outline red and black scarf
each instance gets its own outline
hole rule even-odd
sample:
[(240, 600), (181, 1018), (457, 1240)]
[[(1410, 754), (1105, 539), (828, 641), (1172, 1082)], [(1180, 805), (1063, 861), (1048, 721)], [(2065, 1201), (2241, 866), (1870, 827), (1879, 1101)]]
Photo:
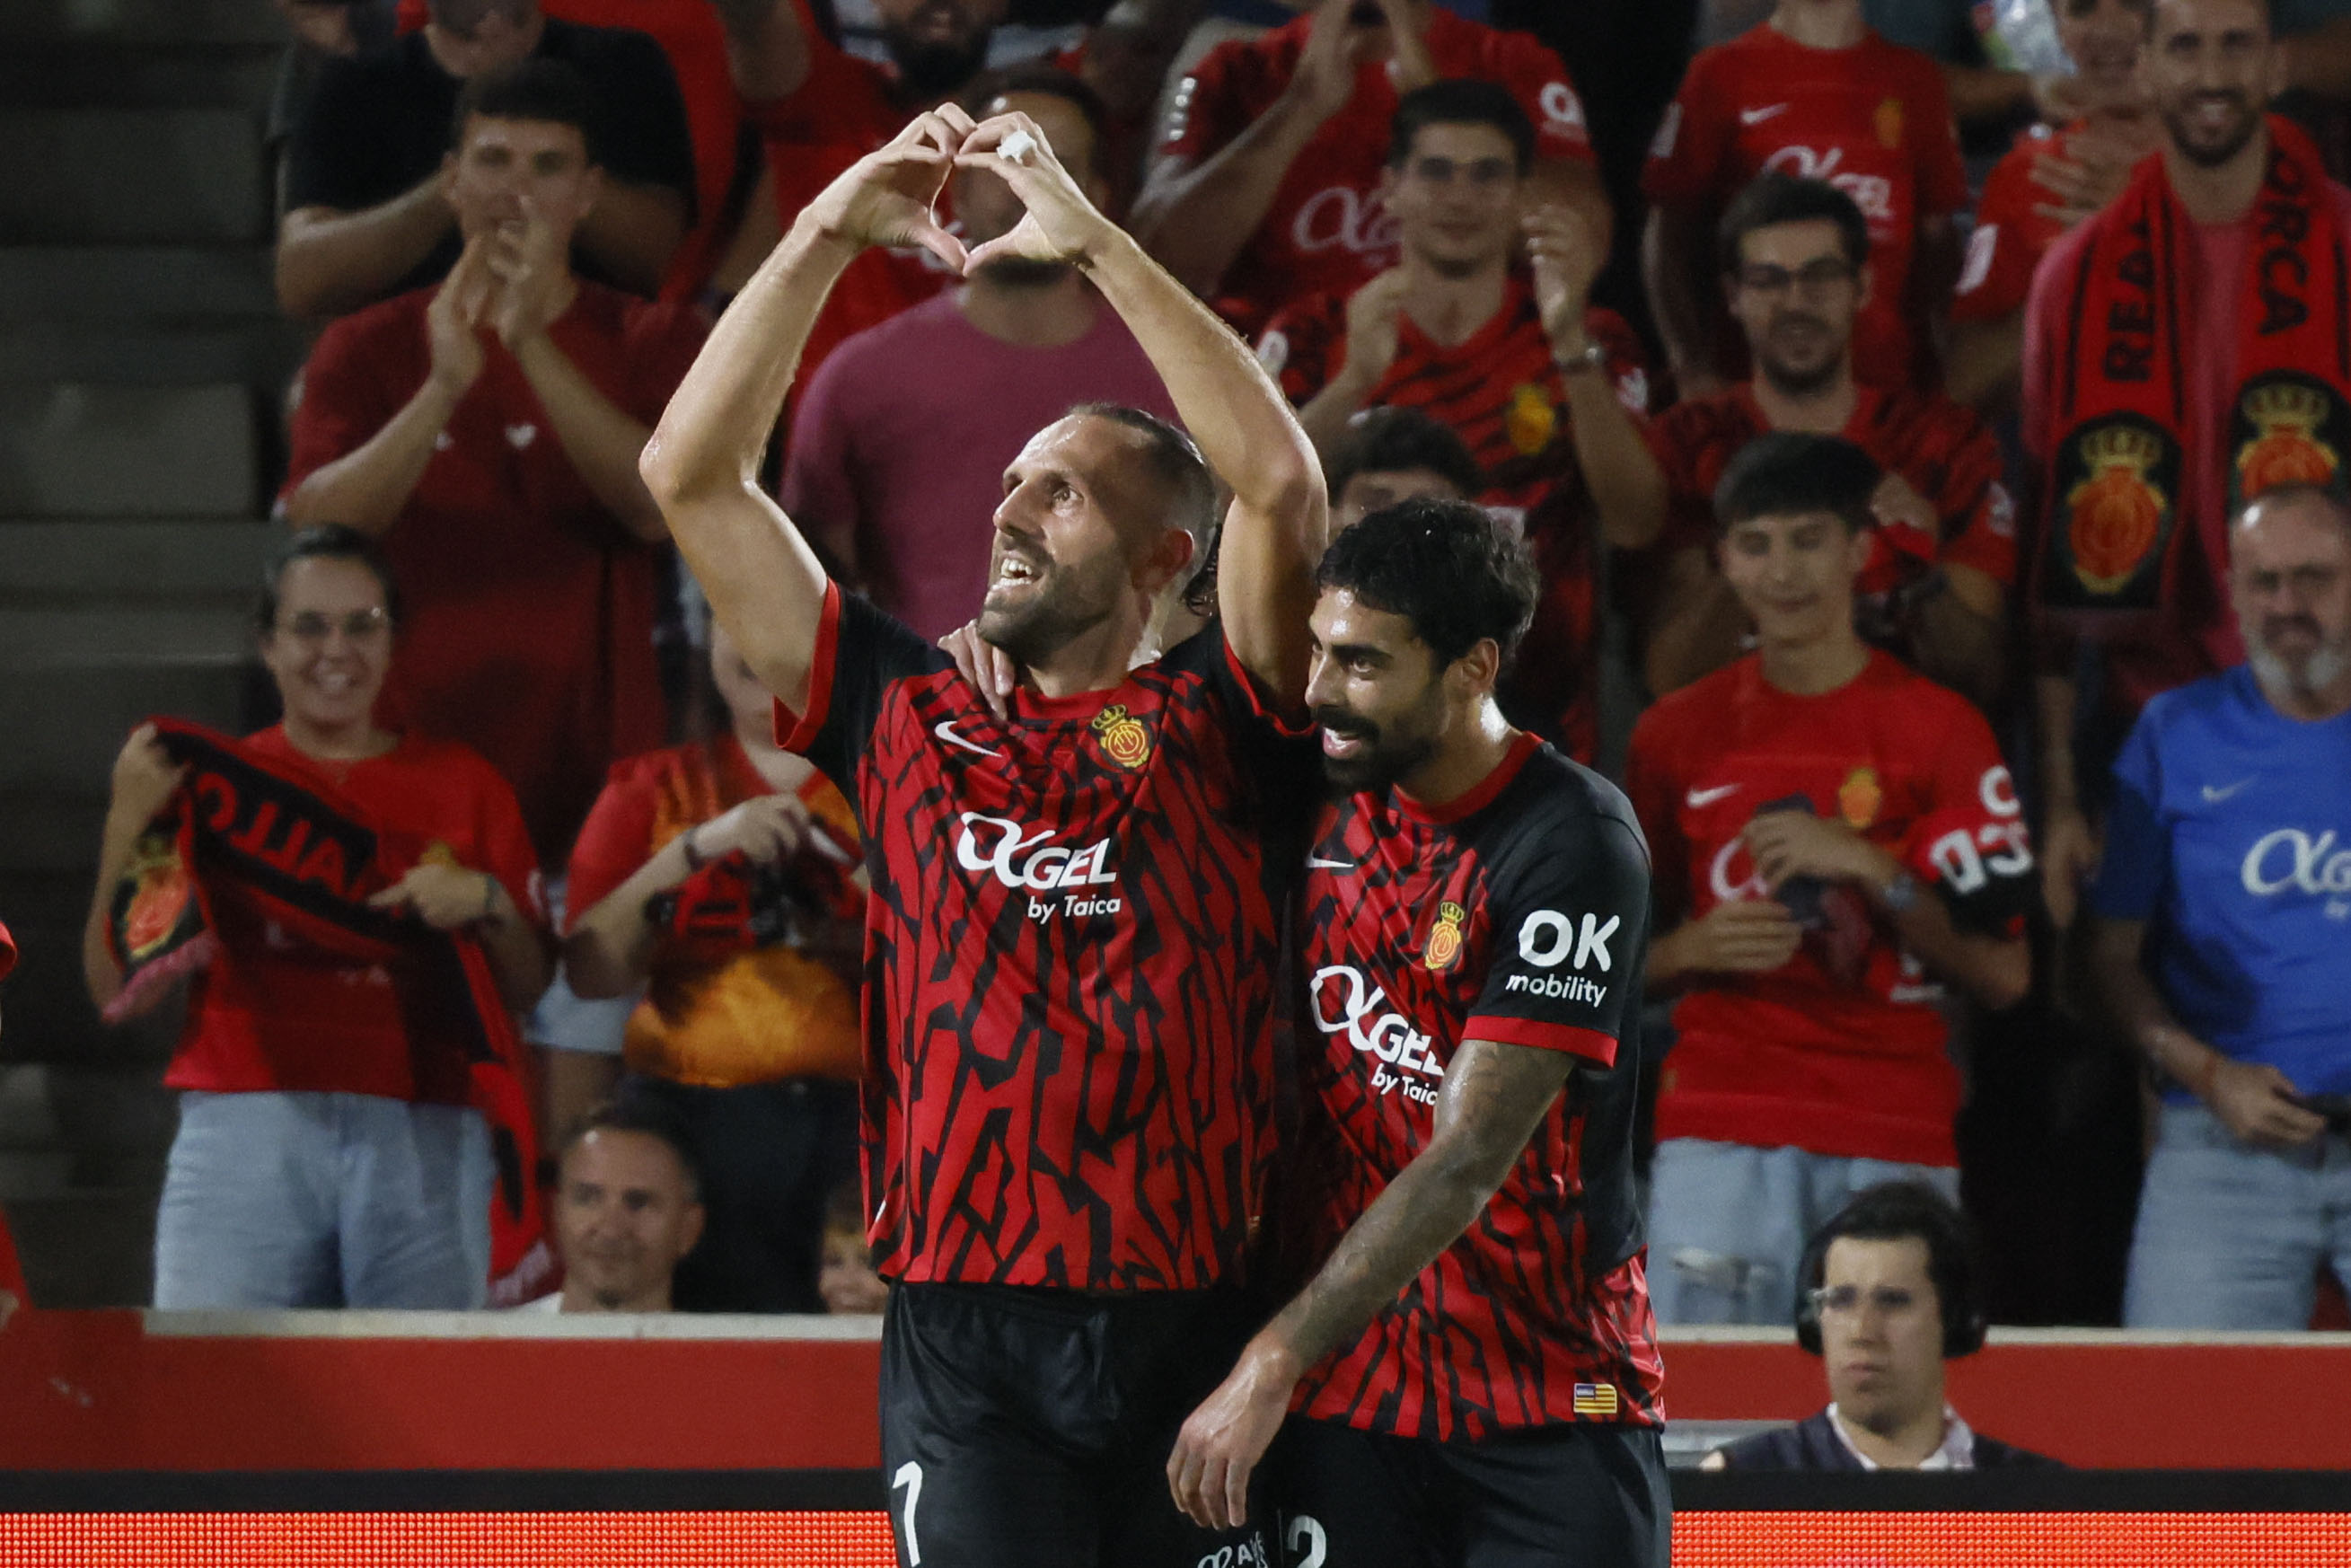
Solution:
[(409, 915), (368, 907), (367, 900), (430, 852), (423, 840), (373, 822), (363, 808), (225, 736), (169, 717), (152, 721), (167, 754), (188, 768), (179, 792), (113, 894), (109, 936), (115, 957), (126, 967), (125, 998), (197, 966), (218, 933), (275, 929), (352, 964), (381, 966), (392, 977), (410, 1048), (412, 1077), (419, 1101), (468, 1104), (483, 1113), (491, 1132), (498, 1185), (492, 1213), (493, 1280), (521, 1263), (542, 1230), (537, 1143), (523, 1044), (478, 938), (465, 932), (439, 932)]
[[(2192, 219), (2172, 192), (2160, 152), (2141, 162), (2125, 193), (2098, 217), (2072, 278), (2073, 310), (2057, 353), (2050, 423), (2056, 434), (2043, 458), (2044, 528), (2034, 588), (2042, 608), (2061, 615), (2106, 612), (2142, 613), (2174, 607), (2190, 552), (2225, 549), (2225, 520), (2245, 501), (2283, 483), (2318, 484), (2345, 494), (2344, 455), (2351, 449), (2351, 272), (2315, 147), (2294, 126), (2272, 117), (2266, 172), (2251, 214), (2252, 235), (2243, 276), (2231, 281), (2194, 277)], [(2185, 361), (2199, 338), (2192, 324), (2199, 313), (2226, 308), (2235, 312), (2234, 392), (2222, 452), (2198, 451), (2189, 407), (2204, 377)]]

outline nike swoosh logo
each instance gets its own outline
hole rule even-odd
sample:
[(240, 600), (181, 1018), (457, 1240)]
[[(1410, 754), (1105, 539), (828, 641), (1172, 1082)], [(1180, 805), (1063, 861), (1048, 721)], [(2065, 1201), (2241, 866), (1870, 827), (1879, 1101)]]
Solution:
[(1355, 862), (1337, 861), (1311, 855), (1307, 862), (1310, 869), (1322, 869), (1342, 871), (1351, 871), (1358, 868)]
[(956, 733), (952, 721), (943, 721), (935, 727), (935, 734), (942, 740), (949, 744), (986, 757), (1001, 758), (1003, 754), (998, 750), (978, 745)]
[(1705, 789), (1692, 789), (1687, 792), (1687, 802), (1691, 809), (1699, 809), (1724, 799), (1738, 791), (1742, 786), (1736, 783)]
[(1791, 106), (1785, 102), (1753, 110), (1741, 110), (1739, 118), (1743, 125), (1755, 125), (1769, 120), (1786, 110)]
[(2202, 798), (2208, 803), (2218, 803), (2227, 800), (2242, 790), (2254, 781), (2252, 778), (2246, 778), (2228, 786), (2217, 788), (2209, 785), (2202, 787)]

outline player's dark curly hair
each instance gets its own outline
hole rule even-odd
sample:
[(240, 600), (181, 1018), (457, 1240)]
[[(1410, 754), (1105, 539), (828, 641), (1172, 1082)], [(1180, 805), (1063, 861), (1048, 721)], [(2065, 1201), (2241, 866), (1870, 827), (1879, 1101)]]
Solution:
[(1486, 124), (1501, 132), (1512, 144), (1518, 173), (1523, 176), (1532, 166), (1537, 133), (1526, 112), (1509, 90), (1497, 82), (1460, 77), (1429, 83), (1403, 95), (1392, 115), (1387, 166), (1401, 170), (1410, 159), (1413, 141), (1420, 129), (1436, 124)]
[(1540, 591), (1540, 577), (1523, 545), (1481, 507), (1464, 501), (1434, 497), (1414, 497), (1372, 513), (1329, 545), (1317, 570), (1319, 588), (1349, 591), (1360, 603), (1408, 618), (1442, 668), (1463, 656), (1482, 639), (1495, 641), (1506, 664), (1531, 622)]
[(1856, 270), (1868, 261), (1870, 242), (1866, 220), (1851, 195), (1824, 181), (1802, 178), (1780, 171), (1766, 171), (1744, 186), (1723, 210), (1716, 231), (1721, 267), (1725, 274), (1736, 273), (1742, 263), (1742, 245), (1746, 235), (1761, 228), (1797, 222), (1825, 221), (1836, 226), (1846, 262)]
[(387, 559), (375, 538), (353, 528), (335, 523), (305, 527), (284, 539), (266, 562), (254, 611), (254, 627), (263, 636), (275, 631), (280, 607), (280, 589), (286, 570), (299, 560), (316, 559), (353, 560), (374, 574), (382, 590), (387, 620), (396, 630), (402, 622), (403, 603), (399, 586)]
[(1713, 500), (1717, 534), (1755, 517), (1828, 512), (1837, 517), (1855, 533), (1872, 526), (1871, 499), (1883, 476), (1878, 465), (1855, 444), (1835, 435), (1775, 431), (1754, 438), (1732, 456), (1717, 485)]
[(580, 71), (563, 60), (532, 57), (467, 79), (459, 94), (450, 125), (450, 147), (462, 150), (468, 123), (476, 117), (496, 120), (543, 121), (569, 125), (580, 131), (590, 163), (601, 164), (604, 155), (594, 86)]

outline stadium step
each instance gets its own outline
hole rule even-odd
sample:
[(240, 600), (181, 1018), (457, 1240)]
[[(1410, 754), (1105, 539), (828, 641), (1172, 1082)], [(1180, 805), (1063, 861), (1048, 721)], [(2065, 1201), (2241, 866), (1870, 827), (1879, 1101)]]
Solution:
[(12, 110), (0, 113), (0, 232), (17, 243), (261, 243), (268, 237), (271, 194), (264, 166), (259, 120), (248, 110), (207, 109)]
[(0, 248), (0, 323), (137, 324), (174, 328), (274, 319), (277, 314), (268, 253), (252, 246), (55, 246)]
[(0, 101), (16, 110), (120, 108), (175, 109), (240, 109), (259, 114), (266, 110), (275, 89), (282, 45), (279, 41), (126, 45), (104, 38), (15, 39), (0, 35)]
[(254, 397), (243, 385), (160, 387), (0, 382), (0, 517), (207, 516), (251, 514), (259, 502)]
[(287, 30), (270, 0), (10, 0), (0, 7), (0, 45), (94, 39), (116, 45), (269, 45), (283, 42)]

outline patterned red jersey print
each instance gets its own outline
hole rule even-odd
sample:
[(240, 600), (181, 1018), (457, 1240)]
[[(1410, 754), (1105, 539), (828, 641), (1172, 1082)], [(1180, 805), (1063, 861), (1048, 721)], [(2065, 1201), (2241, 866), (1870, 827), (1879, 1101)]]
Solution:
[[(1792, 810), (1843, 822), (1954, 900), (1979, 895), (1986, 880), (2029, 876), (2032, 862), (2011, 780), (1984, 716), (1963, 698), (1876, 652), (1859, 676), (1831, 693), (1798, 696), (1768, 685), (1753, 654), (1658, 701), (1635, 726), (1626, 786), (1654, 851), (1662, 904), (1695, 920), (1724, 902), (1766, 896), (1741, 835), (1760, 810)], [(1795, 957), (1766, 975), (1716, 978), (1685, 994), (1673, 1011), (1677, 1039), (1663, 1070), (1656, 1135), (1802, 1147), (1817, 1154), (1948, 1166), (1957, 1163), (1951, 1124), (1959, 1104), (1959, 1079), (1947, 1054), (1938, 988), (1876, 917), (1858, 888), (1834, 883), (1782, 899), (1807, 930)]]
[[(1857, 387), (1855, 410), (1840, 434), (1865, 450), (1880, 467), (1901, 476), (1931, 505), (1941, 523), (1941, 562), (1973, 567), (2004, 584), (2013, 583), (2016, 562), (2014, 507), (2001, 478), (2002, 460), (1991, 430), (1976, 413), (1938, 394), (1864, 386)], [(1725, 467), (1742, 446), (1772, 428), (1749, 387), (1743, 384), (1711, 397), (1686, 402), (1668, 409), (1646, 428), (1652, 450), (1667, 477), (1668, 497), (1665, 542), (1671, 549), (1708, 548), (1712, 537), (1712, 497)]]
[(1362, 794), (1325, 811), (1310, 860), (1301, 936), (1310, 987), (1300, 1030), (1303, 1122), (1294, 1207), (1283, 1225), (1292, 1264), (1310, 1271), (1430, 1139), (1446, 1073), (1467, 1040), (1569, 1052), (1578, 1068), (1486, 1210), (1351, 1344), (1324, 1358), (1302, 1382), (1292, 1409), (1308, 1416), (1395, 1435), (1440, 1440), (1582, 1420), (1661, 1422), (1661, 1385), (1631, 1173), (1641, 962), (1648, 902), (1647, 855), (1625, 798), (1599, 778), (1526, 737), (1481, 788), (1441, 813)]
[[(1244, 332), (1253, 334), (1278, 306), (1314, 291), (1348, 293), (1397, 259), (1396, 225), (1378, 196), (1397, 94), (1384, 61), (1364, 63), (1347, 104), (1320, 127), (1290, 164), (1260, 223), (1226, 273), (1214, 297), (1217, 307)], [(1582, 105), (1560, 57), (1528, 34), (1491, 28), (1437, 8), (1430, 9), (1425, 41), (1438, 78), (1489, 79), (1509, 88), (1537, 130), (1537, 156), (1589, 162), (1593, 159)], [(1292, 80), (1314, 17), (1307, 15), (1257, 39), (1221, 43), (1176, 87), (1160, 153), (1202, 164), (1269, 111)]]
[(1692, 62), (1652, 148), (1644, 178), (1645, 194), (1656, 205), (1719, 210), (1760, 172), (1771, 170), (1829, 183), (1852, 196), (1869, 225), (1872, 287), (1855, 332), (1855, 370), (1863, 380), (1883, 385), (1922, 383), (1930, 379), (1922, 320), (1914, 318), (1908, 283), (1921, 221), (1964, 210), (1969, 196), (1947, 92), (1935, 60), (1870, 34), (1851, 48), (1822, 49), (1801, 45), (1766, 24), (1700, 53)]
[(1314, 781), (1311, 754), (1258, 710), (1252, 687), (1212, 627), (1108, 692), (1057, 702), (1026, 698), (1011, 722), (998, 722), (934, 648), (866, 603), (829, 591), (808, 716), (778, 711), (778, 739), (853, 789), (871, 873), (862, 1093), (867, 1188), (878, 1267), (890, 1278), (1113, 1291), (1207, 1288), (1235, 1267), (1255, 1214), (1270, 1142), (1272, 1009), (1281, 883), (1270, 867), (1289, 867), (1303, 804), (1282, 804), (1289, 780)]

